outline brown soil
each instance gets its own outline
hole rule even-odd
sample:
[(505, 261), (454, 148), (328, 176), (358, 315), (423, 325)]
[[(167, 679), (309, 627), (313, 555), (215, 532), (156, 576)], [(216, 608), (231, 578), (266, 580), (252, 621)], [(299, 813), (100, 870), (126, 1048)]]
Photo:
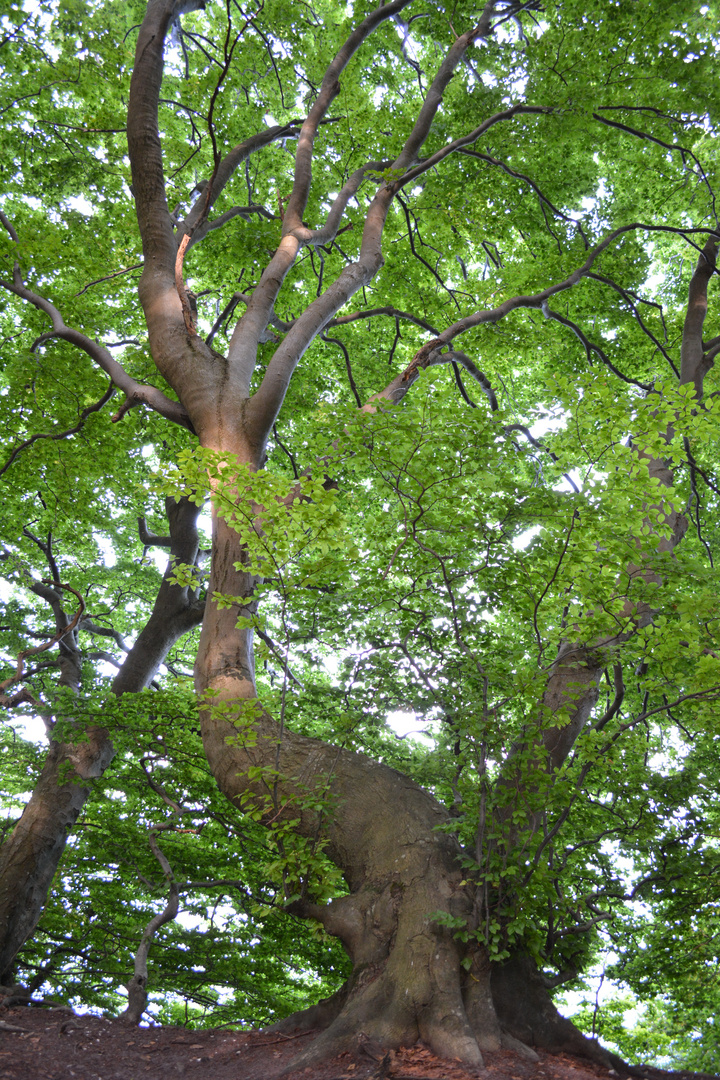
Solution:
[[(132, 1028), (117, 1020), (75, 1015), (69, 1009), (20, 1007), (4, 1010), (0, 1019), (0, 1080), (175, 1080), (270, 1080), (278, 1075), (313, 1033), (292, 1037), (227, 1029), (201, 1030), (166, 1027)], [(540, 1062), (529, 1062), (510, 1050), (486, 1054), (486, 1069), (474, 1073), (439, 1059), (421, 1044), (382, 1057), (371, 1044), (360, 1039), (357, 1052), (344, 1054), (325, 1064), (285, 1075), (284, 1080), (476, 1080), (621, 1080), (625, 1076), (568, 1056), (540, 1052)], [(701, 1074), (664, 1073), (647, 1068), (639, 1074), (651, 1080), (688, 1080)]]

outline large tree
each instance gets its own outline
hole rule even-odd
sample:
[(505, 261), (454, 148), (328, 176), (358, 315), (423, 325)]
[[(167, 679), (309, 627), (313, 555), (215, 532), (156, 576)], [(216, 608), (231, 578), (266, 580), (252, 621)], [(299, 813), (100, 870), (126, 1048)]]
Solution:
[[(425, 1039), (438, 1053), (480, 1065), (483, 1050), (523, 1043), (608, 1057), (557, 1013), (548, 992), (592, 964), (601, 929), (629, 941), (638, 898), (662, 916), (682, 892), (700, 911), (714, 902), (712, 770), (720, 688), (713, 560), (717, 421), (710, 375), (720, 339), (702, 335), (716, 259), (714, 9), (690, 3), (393, 2), (372, 4), (152, 0), (147, 4), (49, 1), (3, 15), (3, 208), (5, 565), (7, 569), (5, 706), (45, 718), (51, 743), (31, 794), (0, 848), (0, 966), (6, 982), (43, 930), (41, 916), (70, 832), (92, 815), (101, 777), (145, 775), (147, 796), (172, 815), (148, 834), (169, 893), (139, 943), (126, 1014), (137, 1021), (145, 1006), (150, 942), (179, 909), (178, 876), (157, 838), (200, 810), (187, 772), (175, 791), (162, 777), (171, 749), (161, 714), (187, 718), (186, 758), (199, 721), (207, 764), (236, 821), (267, 832), (277, 907), (341, 940), (351, 967), (331, 997), (282, 1023), (322, 1029), (297, 1066), (369, 1038), (386, 1048)], [(397, 712), (412, 715), (427, 741), (405, 743), (389, 723)], [(163, 581), (139, 547), (169, 549)], [(209, 497), (211, 540), (204, 551), (202, 508)], [(187, 698), (192, 654), (196, 707)]]

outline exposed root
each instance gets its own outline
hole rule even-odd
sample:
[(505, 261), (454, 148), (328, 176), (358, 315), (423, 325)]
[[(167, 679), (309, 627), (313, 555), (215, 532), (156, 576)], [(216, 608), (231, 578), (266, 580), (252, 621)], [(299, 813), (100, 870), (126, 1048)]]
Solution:
[(350, 993), (346, 1005), (327, 1028), (323, 1031), (287, 1065), (282, 1075), (311, 1066), (345, 1052), (361, 1049), (379, 1061), (389, 1052), (404, 1046), (413, 1046), (420, 1038), (440, 1057), (461, 1062), (468, 1067), (483, 1067), (482, 1055), (462, 1008), (458, 986), (456, 1008), (446, 999), (447, 1009), (439, 1009), (437, 999), (419, 1010), (407, 986), (399, 988), (386, 978), (381, 976)]
[(473, 1032), (467, 1022), (464, 1012), (454, 1010), (442, 1017), (434, 1010), (430, 1022), (420, 1024), (420, 1036), (438, 1057), (444, 1057), (451, 1061), (458, 1061), (465, 1065), (483, 1069), (484, 1061)]
[(280, 1021), (262, 1030), (269, 1033), (292, 1034), (315, 1030), (327, 1029), (339, 1015), (347, 1000), (349, 983), (347, 983), (327, 999), (323, 999), (311, 1007), (294, 1013)]
[(534, 1047), (556, 1053), (562, 1052), (585, 1058), (608, 1069), (627, 1074), (638, 1073), (635, 1069), (600, 1045), (597, 1041), (586, 1037), (568, 1020), (557, 1011), (535, 963), (525, 954), (516, 954), (505, 964), (494, 967), (492, 973), (493, 1003), (504, 1033), (503, 1040), (509, 1036), (529, 1048)]
[(483, 1068), (484, 1064), (483, 1058), (476, 1039), (469, 1030), (458, 1030), (457, 1017), (451, 1016), (447, 1018), (439, 1018), (423, 1032), (423, 1038), (429, 1045), (432, 1051), (440, 1057), (449, 1060), (456, 1060), (469, 1067)]
[(511, 1050), (517, 1053), (526, 1060), (533, 1062), (538, 1062), (540, 1058), (536, 1051), (507, 1032), (501, 1032), (501, 1046), (505, 1049)]

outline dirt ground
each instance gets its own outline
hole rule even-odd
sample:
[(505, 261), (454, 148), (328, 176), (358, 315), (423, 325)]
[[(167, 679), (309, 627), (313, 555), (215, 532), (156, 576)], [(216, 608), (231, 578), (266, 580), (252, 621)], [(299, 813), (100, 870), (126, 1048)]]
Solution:
[[(77, 1016), (67, 1009), (22, 1007), (3, 1010), (0, 1020), (0, 1080), (176, 1080), (269, 1080), (277, 1076), (312, 1034), (292, 1037), (224, 1029), (201, 1031), (167, 1027), (132, 1028), (119, 1021), (90, 1016)], [(345, 1054), (322, 1066), (284, 1075), (286, 1080), (477, 1080), (627, 1080), (624, 1076), (569, 1056), (541, 1053), (539, 1062), (530, 1062), (508, 1050), (486, 1055), (486, 1068), (474, 1073), (437, 1058), (423, 1044), (382, 1057), (369, 1045), (360, 1045), (355, 1054)], [(640, 1074), (648, 1080), (699, 1080), (700, 1074), (666, 1073), (649, 1068)]]

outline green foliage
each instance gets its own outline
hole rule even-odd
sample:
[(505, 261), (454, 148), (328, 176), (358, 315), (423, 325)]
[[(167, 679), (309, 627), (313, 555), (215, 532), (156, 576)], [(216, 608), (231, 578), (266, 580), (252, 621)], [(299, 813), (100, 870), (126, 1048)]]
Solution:
[(41, 931), (24, 951), (17, 975), (29, 984), (49, 989), (59, 1000), (114, 1013), (123, 1006), (123, 988), (132, 971), (134, 953), (147, 923), (165, 904), (167, 885), (148, 842), (152, 834), (169, 862), (180, 891), (180, 917), (163, 928), (153, 943), (149, 990), (151, 1015), (158, 1020), (199, 1026), (269, 1023), (310, 1004), (343, 976), (347, 963), (335, 944), (300, 920), (284, 915), (285, 896), (280, 876), (272, 870), (278, 846), (249, 815), (236, 812), (220, 795), (202, 755), (195, 701), (182, 686), (77, 705), (69, 720), (79, 724), (83, 708), (101, 708), (118, 752), (112, 772), (95, 785), (94, 795), (65, 853), (62, 878), (43, 917)]
[[(0, 296), (0, 428), (3, 507), (2, 680), (14, 676), (18, 653), (55, 635), (55, 615), (32, 588), (48, 575), (48, 559), (82, 597), (95, 630), (82, 629), (83, 684), (77, 700), (57, 690), (58, 649), (25, 659), (31, 695), (0, 732), (7, 832), (42, 768), (43, 748), (22, 732), (38, 715), (72, 738), (101, 716), (118, 750), (111, 772), (97, 782), (67, 851), (38, 934), (21, 954), (17, 977), (72, 1003), (117, 1012), (144, 927), (164, 907), (168, 887), (148, 841), (154, 836), (180, 887), (182, 917), (162, 928), (150, 951), (150, 1000), (156, 1018), (193, 1025), (269, 1022), (333, 991), (348, 972), (338, 945), (285, 909), (305, 891), (320, 903), (345, 889), (320, 837), (310, 842), (292, 831), (300, 813), (333, 814), (323, 793), (307, 790), (267, 829), (277, 777), (266, 768), (248, 777), (267, 794), (235, 809), (219, 798), (203, 754), (190, 678), (198, 634), (190, 633), (170, 653), (155, 690), (115, 700), (108, 683), (151, 611), (165, 560), (148, 554), (138, 536), (138, 516), (160, 537), (166, 533), (164, 497), (184, 496), (215, 509), (241, 536), (260, 607), (239, 624), (257, 630), (258, 697), (232, 718), (246, 747), (263, 708), (298, 731), (374, 757), (417, 780), (447, 806), (483, 916), (472, 929), (442, 911), (435, 916), (463, 940), (483, 940), (496, 960), (520, 945), (550, 974), (572, 979), (608, 958), (608, 973), (635, 996), (581, 1007), (577, 1020), (629, 1056), (711, 1071), (720, 1068), (715, 1018), (720, 1013), (717, 808), (720, 676), (717, 606), (719, 404), (714, 370), (707, 373), (703, 407), (676, 381), (687, 286), (700, 234), (661, 230), (715, 226), (718, 6), (654, 0), (563, 0), (503, 25), (456, 74), (421, 152), (430, 155), (495, 113), (523, 102), (552, 109), (501, 123), (400, 193), (383, 236), (384, 265), (352, 311), (388, 308), (414, 320), (381, 314), (324, 327), (299, 362), (262, 471), (197, 447), (191, 434), (140, 408), (111, 420), (105, 376), (69, 344), (47, 336), (47, 316), (4, 290)], [(137, 292), (141, 254), (123, 129), (140, 1), (18, 0), (0, 15), (0, 167), (4, 210), (20, 240), (0, 229), (0, 277), (9, 280), (17, 257), (31, 286), (57, 305), (67, 323), (106, 344), (132, 376), (174, 394), (155, 372)], [(353, 169), (398, 155), (445, 49), (478, 16), (475, 5), (413, 4), (410, 28), (384, 23), (346, 67), (330, 120), (318, 133), (306, 222), (318, 226)], [(243, 33), (214, 107), (214, 141), (220, 154), (269, 125), (304, 117), (335, 51), (371, 5), (270, 0)], [(294, 136), (255, 153), (220, 196), (214, 215), (249, 206), (188, 251), (185, 272), (199, 302), (198, 330), (207, 335), (239, 288), (251, 293), (280, 237), (282, 208), (292, 188)], [(228, 27), (223, 3), (187, 15), (167, 46), (160, 118), (169, 203), (185, 213), (214, 160), (207, 118)], [(635, 222), (648, 226), (621, 235), (599, 255), (590, 276), (549, 303), (474, 327), (461, 344), (497, 395), (495, 410), (464, 370), (428, 368), (398, 406), (356, 409), (404, 369), (424, 344), (457, 320), (568, 279), (608, 231)], [(256, 390), (286, 326), (359, 254), (365, 212), (378, 185), (398, 181), (389, 164), (363, 181), (337, 243), (305, 251), (291, 272), (253, 376)], [(551, 666), (570, 634), (603, 659), (599, 698), (572, 754), (553, 776), (539, 767), (538, 740), (569, 717), (570, 703), (552, 710), (543, 699)], [(657, 549), (677, 511), (688, 516), (688, 535), (671, 554)], [(201, 590), (204, 570), (175, 561), (168, 582)], [(648, 458), (664, 458), (675, 471), (671, 488), (649, 475)], [(708, 338), (716, 332), (717, 285), (711, 284)], [(213, 347), (226, 351), (232, 324), (218, 325)], [(397, 715), (411, 717), (415, 738), (397, 732)], [(612, 713), (620, 666), (625, 698)]]
[[(293, 480), (269, 470), (254, 470), (207, 448), (180, 451), (177, 469), (169, 470), (157, 485), (164, 494), (176, 497), (186, 496), (200, 507), (211, 491), (214, 510), (240, 536), (246, 559), (242, 568), (259, 578), (270, 578), (286, 595), (292, 590), (305, 589), (338, 580), (338, 551), (345, 560), (355, 557), (337, 503), (336, 491), (325, 486), (324, 478), (305, 476)], [(193, 579), (192, 567), (184, 571), (176, 564), (173, 575), (179, 584), (189, 584)], [(219, 605), (231, 606), (235, 598), (216, 596)]]

